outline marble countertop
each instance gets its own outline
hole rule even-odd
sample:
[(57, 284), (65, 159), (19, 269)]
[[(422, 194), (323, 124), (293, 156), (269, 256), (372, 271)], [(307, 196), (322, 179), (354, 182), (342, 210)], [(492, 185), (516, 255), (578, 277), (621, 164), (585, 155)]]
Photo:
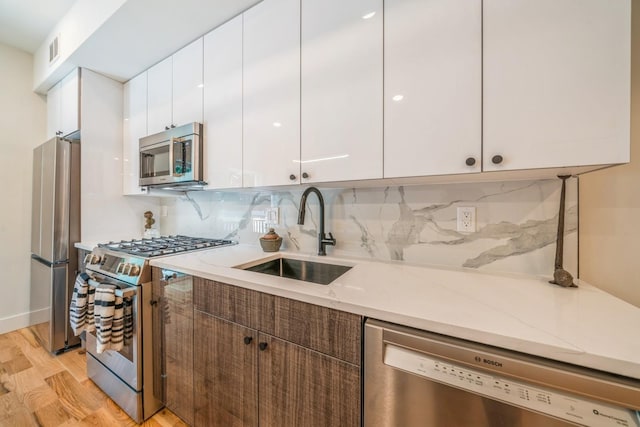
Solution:
[[(433, 268), (355, 259), (309, 256), (282, 252), (269, 254), (252, 245), (237, 245), (181, 255), (152, 259), (151, 265), (302, 301), (439, 333), (635, 378), (640, 379), (640, 343), (632, 325), (640, 325), (640, 309), (582, 281), (578, 281), (579, 288), (563, 288), (549, 284), (545, 278), (526, 276), (489, 274), (477, 271)], [(278, 258), (283, 255), (294, 258), (354, 266), (331, 284), (325, 286), (248, 271), (232, 267), (255, 264), (261, 260)]]
[(76, 248), (85, 250), (92, 251), (97, 245), (97, 243), (90, 242), (86, 242), (82, 241), (83, 242), (76, 242), (74, 245)]

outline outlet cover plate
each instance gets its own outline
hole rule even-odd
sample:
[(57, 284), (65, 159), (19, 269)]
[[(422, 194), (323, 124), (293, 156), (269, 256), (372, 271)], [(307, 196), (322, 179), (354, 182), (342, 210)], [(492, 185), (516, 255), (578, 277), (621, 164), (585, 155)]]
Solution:
[(457, 231), (462, 232), (476, 232), (476, 207), (457, 207)]

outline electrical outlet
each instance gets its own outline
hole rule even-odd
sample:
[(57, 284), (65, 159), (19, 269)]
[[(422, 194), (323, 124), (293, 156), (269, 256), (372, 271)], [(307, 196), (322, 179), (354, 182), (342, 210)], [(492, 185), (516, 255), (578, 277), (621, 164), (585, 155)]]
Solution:
[(266, 218), (268, 223), (272, 225), (279, 225), (279, 209), (278, 207), (274, 207), (272, 208), (267, 208), (266, 211)]
[(476, 232), (476, 207), (457, 207), (457, 231), (462, 232)]

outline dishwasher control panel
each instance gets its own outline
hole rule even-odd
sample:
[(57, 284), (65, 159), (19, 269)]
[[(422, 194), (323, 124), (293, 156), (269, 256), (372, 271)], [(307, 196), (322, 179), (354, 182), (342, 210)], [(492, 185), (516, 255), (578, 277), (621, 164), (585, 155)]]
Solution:
[(581, 425), (595, 426), (640, 427), (639, 412), (624, 409), (603, 403), (517, 381), (435, 359), (421, 353), (386, 343), (384, 355), (385, 364), (438, 382), (501, 401)]

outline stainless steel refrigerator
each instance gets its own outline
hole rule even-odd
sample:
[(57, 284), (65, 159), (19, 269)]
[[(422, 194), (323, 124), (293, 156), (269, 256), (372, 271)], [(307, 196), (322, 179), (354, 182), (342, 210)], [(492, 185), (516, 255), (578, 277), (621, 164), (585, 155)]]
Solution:
[(50, 352), (57, 353), (80, 343), (79, 338), (74, 336), (70, 328), (69, 319), (69, 306), (78, 265), (77, 251), (74, 245), (80, 239), (80, 143), (79, 139), (54, 138), (34, 149), (33, 174), (31, 254), (31, 282), (30, 303), (32, 322), (30, 329), (45, 348)]

